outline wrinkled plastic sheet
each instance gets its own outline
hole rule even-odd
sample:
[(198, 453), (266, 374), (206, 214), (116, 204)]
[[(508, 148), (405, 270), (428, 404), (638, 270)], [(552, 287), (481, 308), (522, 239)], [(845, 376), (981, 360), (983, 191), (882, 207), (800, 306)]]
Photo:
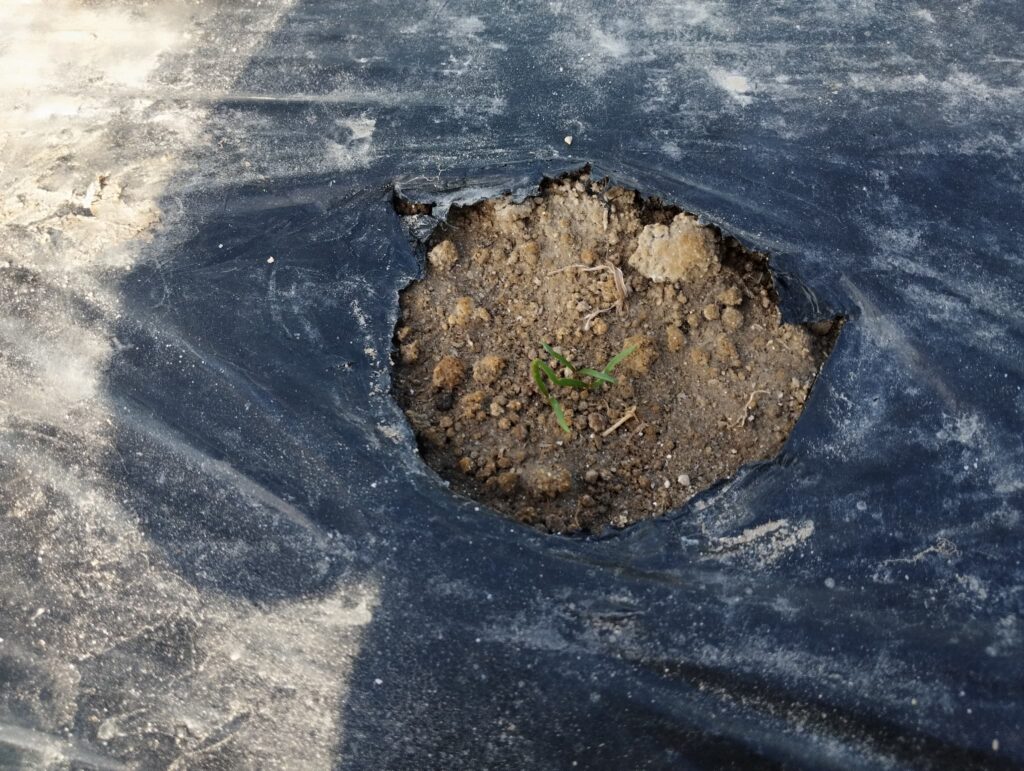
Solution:
[[(343, 768), (1018, 767), (1024, 763), (1023, 526), (1024, 469), (1021, 168), (1024, 70), (1019, 57), (1024, 14), (1016, 2), (920, 8), (818, 3), (491, 4), (458, 2), (417, 7), (299, 0), (215, 112), (218, 121), (251, 127), (250, 156), (285, 160), (263, 179), (222, 185), (212, 178), (179, 202), (192, 230), (123, 277), (124, 312), (106, 388), (123, 410), (117, 437), (119, 486), (148, 537), (195, 591), (223, 593), (266, 607), (328, 592), (344, 581), (371, 578), (380, 591), (337, 711), (344, 729), (335, 757)], [(389, 365), (399, 291), (423, 273), (422, 245), (392, 209), (393, 195), (450, 206), (505, 192), (529, 194), (543, 179), (590, 163), (598, 175), (692, 211), (770, 256), (786, 319), (849, 318), (798, 423), (778, 458), (750, 466), (669, 515), (592, 539), (543, 535), (453, 494), (419, 458), (410, 428), (390, 395)], [(349, 168), (321, 170), (298, 150), (310, 136), (333, 130), (348, 141)]]

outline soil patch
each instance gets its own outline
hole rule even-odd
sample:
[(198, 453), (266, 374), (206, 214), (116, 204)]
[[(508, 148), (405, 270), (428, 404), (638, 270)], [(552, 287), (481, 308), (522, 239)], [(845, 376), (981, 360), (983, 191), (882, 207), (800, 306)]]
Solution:
[[(402, 292), (400, 321), (396, 333), (395, 395), (416, 432), (424, 460), (459, 492), (519, 520), (551, 532), (598, 531), (607, 524), (618, 527), (665, 513), (752, 461), (769, 459), (778, 452), (800, 414), (816, 376), (836, 340), (838, 320), (807, 326), (782, 324), (765, 255), (755, 253), (691, 215), (626, 189), (579, 174), (547, 182), (539, 195), (518, 203), (505, 196), (453, 211), (429, 241), (425, 277)], [(540, 380), (564, 412), (562, 422), (531, 375), (531, 363), (539, 357), (556, 377), (579, 381), (586, 389)], [(624, 349), (632, 352), (613, 369), (614, 384), (581, 374), (582, 367), (599, 371)]]

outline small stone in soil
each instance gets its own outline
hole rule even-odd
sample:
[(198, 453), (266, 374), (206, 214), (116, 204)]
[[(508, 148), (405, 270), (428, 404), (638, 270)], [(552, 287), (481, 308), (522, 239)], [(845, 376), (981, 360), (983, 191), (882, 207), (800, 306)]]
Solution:
[(565, 467), (558, 465), (543, 466), (539, 465), (531, 465), (524, 472), (522, 480), (529, 494), (538, 498), (554, 498), (570, 490), (572, 482), (570, 472)]
[(670, 325), (666, 329), (666, 340), (667, 346), (670, 352), (677, 352), (682, 349), (685, 341), (685, 337), (683, 332), (678, 327)]
[(459, 257), (458, 252), (454, 244), (450, 241), (443, 241), (434, 247), (430, 252), (428, 256), (428, 260), (431, 266), (441, 271), (446, 271), (455, 265)]
[(722, 311), (721, 318), (722, 322), (725, 327), (730, 330), (736, 330), (743, 326), (743, 313), (734, 307), (727, 307)]
[(717, 298), (720, 303), (727, 306), (737, 306), (742, 303), (743, 297), (741, 292), (737, 286), (733, 285), (727, 288), (718, 294)]

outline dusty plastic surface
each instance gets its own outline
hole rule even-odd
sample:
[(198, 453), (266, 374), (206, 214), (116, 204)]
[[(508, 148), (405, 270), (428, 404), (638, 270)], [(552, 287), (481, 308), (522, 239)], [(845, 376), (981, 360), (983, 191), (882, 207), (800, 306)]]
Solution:
[[(180, 161), (155, 197), (164, 230), (89, 284), (58, 278), (5, 230), (5, 337), (64, 325), (107, 341), (110, 355), (89, 359), (76, 335), (39, 333), (40, 345), (66, 340), (52, 356), (9, 369), (0, 494), (0, 765), (237, 767), (257, 761), (348, 768), (658, 768), (778, 765), (813, 768), (1018, 767), (1024, 763), (1024, 372), (1022, 178), (1024, 163), (1024, 8), (1012, 0), (968, 7), (747, 3), (335, 3), (302, 0), (267, 11), (256, 4), (143, 22), (199, 32), (154, 63), (146, 84), (156, 102), (127, 123), (107, 124), (113, 157), (166, 140), (166, 115), (180, 109), (190, 130), (175, 136)], [(420, 273), (422, 259), (390, 205), (395, 187), (411, 199), (464, 201), (533, 184), (587, 162), (616, 181), (697, 213), (771, 254), (788, 321), (842, 313), (850, 318), (781, 457), (746, 471), (683, 510), (602, 540), (543, 536), (452, 496), (419, 459), (402, 413), (389, 396), (389, 356), (399, 290)], [(64, 408), (19, 410), (34, 378), (74, 353), (97, 379), (82, 400), (97, 428), (67, 428)], [(248, 40), (230, 85), (207, 89), (202, 78)], [(22, 308), (16, 289), (32, 284), (36, 299)]]

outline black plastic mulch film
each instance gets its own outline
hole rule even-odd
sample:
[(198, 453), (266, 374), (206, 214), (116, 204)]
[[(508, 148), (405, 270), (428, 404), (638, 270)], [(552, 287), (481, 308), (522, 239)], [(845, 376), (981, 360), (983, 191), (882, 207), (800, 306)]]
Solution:
[[(143, 433), (118, 436), (125, 489), (149, 536), (193, 586), (271, 605), (324, 592), (353, 577), (372, 579), (379, 594), (345, 687), (337, 761), (342, 768), (1019, 767), (1024, 764), (1024, 569), (1021, 564), (1024, 497), (1021, 177), (1024, 151), (1023, 6), (1013, 2), (928, 6), (758, 2), (619, 4), (455, 2), (425, 6), (297, 0), (240, 78), (236, 91), (265, 98), (225, 101), (216, 112), (261, 117), (252, 153), (356, 120), (362, 143), (349, 170), (321, 173), (304, 168), (244, 187), (215, 185), (185, 202), (195, 235), (164, 256), (163, 270), (140, 266), (123, 281), (126, 314), (107, 388), (188, 443), (228, 462), (292, 508), (267, 523), (221, 492), (210, 471), (154, 463)], [(589, 165), (592, 173), (700, 215), (770, 257), (787, 322), (843, 315), (849, 319), (780, 457), (751, 466), (670, 515), (595, 539), (545, 536), (452, 495), (418, 457), (409, 427), (390, 395), (390, 360), (399, 291), (422, 273), (423, 253), (392, 208), (393, 195), (444, 207), (506, 192), (530, 194), (542, 180)], [(243, 545), (218, 561), (197, 557), (209, 539)], [(204, 354), (191, 367), (163, 353), (166, 340)]]

